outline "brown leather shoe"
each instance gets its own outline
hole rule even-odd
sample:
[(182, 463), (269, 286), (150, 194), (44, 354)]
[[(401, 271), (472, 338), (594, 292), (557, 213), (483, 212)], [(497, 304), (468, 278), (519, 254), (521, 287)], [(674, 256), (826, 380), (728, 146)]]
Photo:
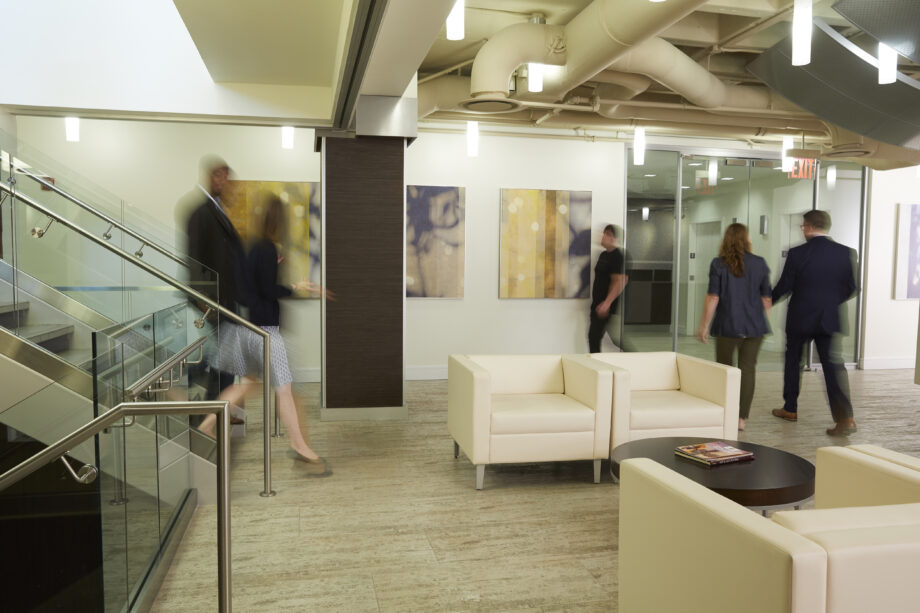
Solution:
[(793, 422), (797, 421), (797, 413), (791, 412), (784, 409), (772, 409), (772, 415)]
[(857, 431), (857, 427), (853, 419), (845, 419), (836, 423), (835, 427), (826, 429), (827, 434), (833, 436), (846, 436)]

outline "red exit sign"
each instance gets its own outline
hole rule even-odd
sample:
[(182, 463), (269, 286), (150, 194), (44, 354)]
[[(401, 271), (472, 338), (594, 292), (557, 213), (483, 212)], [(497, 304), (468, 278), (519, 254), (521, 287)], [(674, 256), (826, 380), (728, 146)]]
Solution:
[(816, 163), (816, 159), (809, 158), (805, 159), (795, 158), (793, 161), (793, 168), (788, 174), (789, 179), (814, 179)]

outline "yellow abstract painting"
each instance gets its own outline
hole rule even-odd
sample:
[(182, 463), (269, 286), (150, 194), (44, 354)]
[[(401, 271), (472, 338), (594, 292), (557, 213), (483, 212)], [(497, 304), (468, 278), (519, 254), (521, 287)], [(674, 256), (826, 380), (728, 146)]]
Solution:
[(590, 248), (591, 192), (581, 191), (520, 189), (501, 189), (500, 279), (499, 298), (588, 298), (590, 278)]
[(272, 194), (277, 195), (284, 205), (287, 221), (279, 250), (282, 259), (279, 271), (279, 282), (288, 285), (307, 279), (316, 283), (320, 283), (320, 260), (319, 241), (321, 208), (320, 201), (320, 184), (311, 182), (233, 181), (229, 181), (222, 198), (229, 206), (228, 216), (247, 246), (259, 227), (267, 197)]

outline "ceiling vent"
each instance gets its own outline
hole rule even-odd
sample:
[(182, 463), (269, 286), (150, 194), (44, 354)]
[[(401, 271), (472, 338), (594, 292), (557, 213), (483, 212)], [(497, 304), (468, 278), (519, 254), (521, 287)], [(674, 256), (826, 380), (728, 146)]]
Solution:
[(464, 101), (460, 103), (461, 107), (471, 112), (480, 113), (506, 113), (516, 111), (520, 109), (522, 105), (520, 101), (502, 98), (490, 99), (477, 98)]

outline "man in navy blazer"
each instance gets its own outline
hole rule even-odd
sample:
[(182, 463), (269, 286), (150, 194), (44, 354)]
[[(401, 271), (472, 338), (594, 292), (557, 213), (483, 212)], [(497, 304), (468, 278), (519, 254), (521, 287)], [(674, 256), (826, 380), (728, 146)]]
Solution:
[(830, 408), (836, 425), (826, 430), (829, 435), (845, 435), (856, 431), (845, 368), (832, 346), (834, 336), (842, 331), (840, 313), (841, 305), (856, 293), (853, 251), (829, 238), (830, 216), (826, 211), (812, 210), (803, 215), (802, 230), (807, 243), (790, 249), (780, 278), (773, 290), (772, 297), (774, 304), (791, 293), (786, 322), (786, 348), (783, 392), (784, 408), (772, 410), (773, 415), (791, 421), (797, 421), (797, 400), (799, 393), (801, 360), (803, 349), (810, 340), (814, 340), (824, 374)]

